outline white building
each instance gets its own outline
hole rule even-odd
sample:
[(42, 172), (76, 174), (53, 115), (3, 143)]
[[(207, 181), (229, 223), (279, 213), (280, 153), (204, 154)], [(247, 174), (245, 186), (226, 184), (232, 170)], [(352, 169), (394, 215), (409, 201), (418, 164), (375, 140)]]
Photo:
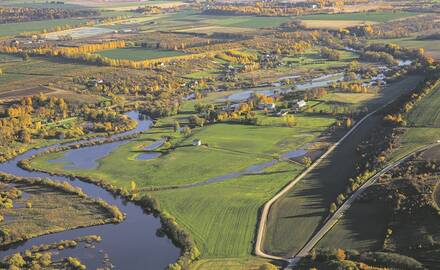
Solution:
[(194, 139), (192, 143), (194, 147), (195, 146), (201, 146), (202, 145), (202, 141), (199, 139)]

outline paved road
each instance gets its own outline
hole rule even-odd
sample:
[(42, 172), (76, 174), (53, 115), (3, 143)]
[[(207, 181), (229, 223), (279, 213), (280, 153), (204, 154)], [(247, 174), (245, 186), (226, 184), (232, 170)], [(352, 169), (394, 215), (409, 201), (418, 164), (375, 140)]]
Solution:
[(325, 223), (321, 228), (306, 244), (294, 257), (288, 260), (289, 262), (287, 269), (293, 269), (301, 259), (307, 256), (310, 252), (316, 245), (332, 228), (342, 218), (344, 214), (352, 205), (355, 201), (361, 194), (378, 180), (380, 176), (397, 166), (398, 166), (407, 160), (412, 156), (417, 153), (424, 151), (435, 146), (439, 145), (439, 143), (432, 143), (432, 144), (422, 147), (408, 154), (399, 160), (385, 167), (369, 179), (347, 199), (339, 208)]

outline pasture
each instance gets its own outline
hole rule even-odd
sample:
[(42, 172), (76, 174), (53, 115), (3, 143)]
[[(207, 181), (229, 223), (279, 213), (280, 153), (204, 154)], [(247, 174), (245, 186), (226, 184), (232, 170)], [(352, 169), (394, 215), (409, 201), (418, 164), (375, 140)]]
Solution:
[(150, 194), (158, 199), (163, 209), (175, 217), (178, 223), (182, 225), (191, 233), (202, 253), (202, 258), (220, 258), (249, 256), (253, 249), (254, 235), (258, 217), (258, 210), (264, 202), (271, 198), (278, 190), (302, 170), (301, 166), (295, 164), (282, 162), (261, 173), (243, 176), (223, 182), (187, 189), (165, 190), (152, 193)]
[(154, 49), (150, 49), (139, 47), (130, 47), (126, 48), (120, 48), (97, 52), (101, 55), (110, 58), (118, 59), (137, 60), (144, 60), (158, 58), (170, 57), (182, 55), (186, 53), (179, 51), (168, 50)]
[[(153, 129), (138, 140), (121, 146), (115, 150), (109, 155), (99, 160), (99, 167), (95, 170), (71, 170), (76, 174), (89, 176), (107, 181), (119, 186), (128, 187), (131, 180), (136, 181), (139, 187), (143, 188), (192, 184), (227, 175), (231, 173), (239, 173), (254, 165), (264, 164), (290, 150), (294, 150), (311, 141), (323, 132), (335, 120), (325, 117), (311, 117), (307, 120), (299, 121), (296, 127), (260, 126), (229, 124), (216, 124), (194, 130), (192, 135), (188, 138), (182, 138), (178, 137), (173, 140), (176, 148), (158, 158), (150, 160), (136, 160), (137, 156), (142, 153), (141, 149), (160, 137), (169, 135), (174, 136), (171, 130), (161, 128)], [(63, 171), (64, 163), (48, 163), (49, 160), (57, 159), (62, 153), (47, 155), (34, 161), (33, 165), (44, 170), (57, 171)], [(196, 138), (202, 140), (204, 146), (198, 147), (191, 146), (191, 141)], [(121, 166), (126, 169), (121, 171)]]

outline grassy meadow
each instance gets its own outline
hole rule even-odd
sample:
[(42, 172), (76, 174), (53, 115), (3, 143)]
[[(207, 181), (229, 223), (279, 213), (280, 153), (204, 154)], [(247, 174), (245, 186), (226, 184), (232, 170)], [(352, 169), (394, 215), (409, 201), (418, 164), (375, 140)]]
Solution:
[[(136, 181), (139, 187), (155, 187), (191, 184), (206, 181), (212, 178), (242, 171), (253, 165), (265, 163), (270, 161), (284, 152), (294, 150), (315, 138), (334, 122), (333, 118), (321, 117), (310, 117), (305, 119), (299, 118), (297, 126), (293, 127), (240, 125), (236, 124), (217, 124), (194, 130), (192, 135), (188, 138), (176, 138), (176, 148), (156, 159), (143, 161), (134, 159), (141, 153), (142, 148), (164, 135), (170, 135), (170, 130), (153, 129), (150, 133), (143, 135), (137, 140), (121, 146), (116, 149), (109, 155), (99, 160), (99, 166), (97, 170), (74, 170), (74, 174), (85, 175), (105, 180), (119, 186), (128, 187), (131, 180)], [(41, 169), (62, 172), (65, 164), (46, 162), (64, 155), (61, 153), (54, 153), (35, 160), (33, 165)], [(194, 148), (191, 144), (194, 138), (201, 139), (204, 146)], [(121, 166), (126, 169), (121, 171)]]
[(163, 209), (175, 217), (178, 223), (183, 225), (193, 236), (202, 253), (202, 258), (242, 257), (249, 256), (253, 249), (253, 242), (258, 216), (258, 210), (264, 202), (269, 199), (290, 180), (302, 170), (302, 166), (295, 164), (283, 162), (255, 175), (248, 175), (213, 184), (187, 189), (165, 190), (151, 194), (158, 199)]

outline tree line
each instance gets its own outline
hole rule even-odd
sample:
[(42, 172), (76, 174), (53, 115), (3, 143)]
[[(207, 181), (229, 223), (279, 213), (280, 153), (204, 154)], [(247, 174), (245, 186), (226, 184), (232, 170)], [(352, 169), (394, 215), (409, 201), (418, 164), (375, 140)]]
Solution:
[(98, 10), (90, 9), (73, 9), (51, 8), (41, 8), (19, 7), (0, 7), (0, 24), (12, 23), (32, 21), (43, 20), (48, 20), (68, 18), (77, 17), (86, 17), (97, 16), (101, 14)]

